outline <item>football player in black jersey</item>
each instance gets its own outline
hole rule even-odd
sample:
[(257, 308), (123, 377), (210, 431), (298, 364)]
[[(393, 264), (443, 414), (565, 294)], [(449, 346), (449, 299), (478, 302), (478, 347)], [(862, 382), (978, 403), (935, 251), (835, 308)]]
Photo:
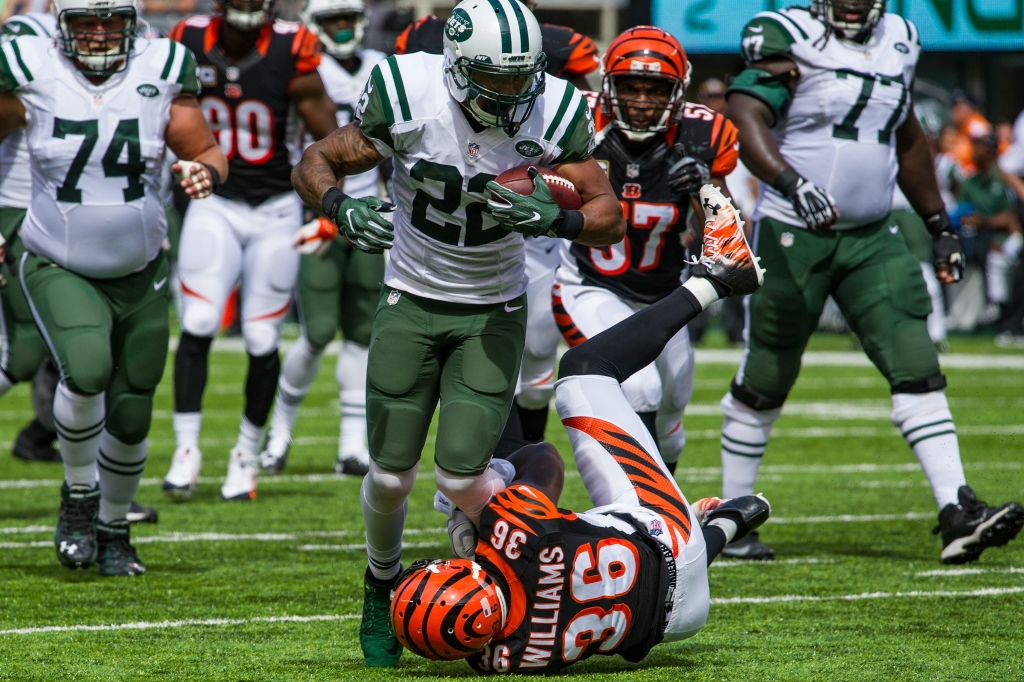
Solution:
[(289, 308), (300, 258), (292, 246), (293, 235), (302, 224), (302, 205), (290, 183), (291, 164), (285, 136), (291, 112), (296, 112), (313, 138), (320, 139), (337, 128), (334, 106), (317, 71), (321, 55), (320, 41), (301, 24), (274, 20), (271, 0), (223, 0), (216, 15), (194, 15), (177, 26), (170, 35), (195, 53), (201, 90), (199, 101), (207, 121), (229, 161), (230, 175), (207, 201), (192, 203), (185, 214), (179, 251), (179, 273), (183, 295), (182, 332), (175, 360), (175, 428), (177, 449), (162, 488), (169, 496), (188, 497), (193, 492), (200, 469), (199, 435), (201, 402), (207, 376), (207, 358), (212, 339), (219, 330), (226, 299), (241, 276), (241, 322), (249, 363), (245, 392), (245, 409), (236, 446), (232, 450), (222, 500), (255, 499), (259, 442), (275, 394), (280, 367), (277, 349), (280, 325)]
[[(627, 237), (620, 243), (604, 249), (565, 244), (551, 297), (556, 320), (565, 341), (573, 347), (666, 296), (677, 288), (686, 267), (686, 250), (693, 233), (687, 231), (686, 218), (693, 194), (707, 181), (725, 191), (724, 177), (734, 169), (739, 155), (735, 128), (726, 118), (703, 106), (683, 101), (690, 68), (681, 45), (669, 33), (654, 27), (630, 28), (613, 41), (603, 59), (603, 82), (596, 108), (597, 144), (594, 157), (604, 164), (623, 207), (627, 221)], [(681, 330), (654, 363), (633, 375), (623, 388), (633, 408), (648, 425), (670, 470), (674, 469), (685, 443), (681, 417), (692, 392), (693, 354), (687, 331)]]
[(656, 644), (694, 636), (706, 623), (710, 599), (706, 568), (728, 542), (742, 538), (769, 518), (770, 508), (765, 498), (753, 495), (726, 501), (708, 497), (690, 506), (657, 454), (654, 438), (631, 408), (619, 384), (663, 353), (666, 344), (685, 324), (721, 296), (749, 294), (761, 284), (763, 274), (746, 242), (737, 213), (720, 191), (708, 184), (699, 191), (707, 218), (702, 255), (689, 280), (658, 302), (564, 354), (556, 390), (556, 407), (572, 443), (577, 468), (596, 508), (580, 513), (557, 508), (564, 472), (561, 456), (549, 443), (527, 446), (508, 458), (510, 484), (493, 498), (481, 517), (474, 558), (417, 562), (399, 578), (391, 604), (392, 622), (399, 640), (414, 653), (434, 659), (465, 659), (481, 673), (552, 673), (595, 654), (619, 655), (631, 662), (642, 660)]
[[(587, 91), (591, 89), (586, 77), (600, 66), (597, 48), (593, 40), (567, 27), (541, 23), (542, 39), (542, 48), (547, 60), (546, 73), (567, 80), (580, 90)], [(442, 36), (445, 22), (432, 14), (411, 24), (397, 37), (395, 48), (397, 54), (424, 52), (435, 54), (442, 54)], [(536, 9), (536, 2), (523, 1), (532, 12)]]

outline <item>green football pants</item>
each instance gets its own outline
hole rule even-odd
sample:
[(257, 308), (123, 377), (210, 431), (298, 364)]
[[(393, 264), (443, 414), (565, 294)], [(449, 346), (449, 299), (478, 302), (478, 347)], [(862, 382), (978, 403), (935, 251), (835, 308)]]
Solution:
[(409, 470), (419, 461), (435, 408), (440, 403), (434, 462), (448, 473), (466, 476), (477, 475), (486, 468), (506, 422), (517, 381), (524, 345), (527, 313), (526, 294), (511, 301), (490, 305), (469, 305), (427, 299), (384, 287), (377, 306), (369, 351), (367, 382), (367, 415), (370, 455), (381, 468), (396, 472)]
[(317, 348), (323, 348), (334, 339), (336, 333), (340, 328), (343, 338), (365, 347), (369, 346), (374, 316), (384, 275), (385, 263), (383, 254), (369, 254), (356, 249), (339, 236), (322, 254), (301, 256), (297, 289), (300, 318), (304, 335), (311, 345)]
[(891, 216), (899, 228), (899, 233), (903, 238), (909, 249), (920, 262), (929, 263), (934, 263), (933, 241), (922, 218), (912, 210), (893, 210)]
[(7, 283), (0, 291), (0, 370), (13, 382), (28, 381), (35, 375), (47, 353), (46, 347), (37, 330), (28, 305), (18, 280), (18, 262), (24, 251), (18, 231), (27, 209), (0, 207), (0, 232), (6, 241), (4, 248), (8, 255), (0, 266), (0, 271)]
[(827, 297), (831, 294), (864, 347), (866, 353), (896, 391), (920, 392), (920, 384), (940, 375), (937, 354), (927, 332), (926, 319), (932, 307), (917, 259), (909, 250), (894, 220), (888, 218), (854, 230), (821, 233), (809, 231), (765, 218), (756, 227), (756, 252), (767, 271), (763, 286), (748, 298), (747, 351), (735, 381), (734, 396), (758, 410), (781, 406), (797, 378), (804, 349), (817, 324)]
[(56, 265), (43, 257), (26, 252), (21, 261), (21, 283), (36, 322), (70, 390), (83, 395), (94, 395), (105, 391), (106, 430), (128, 446), (141, 442), (149, 432), (154, 392), (163, 374), (168, 349), (169, 323), (168, 264), (163, 252), (142, 271), (124, 277), (106, 280), (86, 278)]

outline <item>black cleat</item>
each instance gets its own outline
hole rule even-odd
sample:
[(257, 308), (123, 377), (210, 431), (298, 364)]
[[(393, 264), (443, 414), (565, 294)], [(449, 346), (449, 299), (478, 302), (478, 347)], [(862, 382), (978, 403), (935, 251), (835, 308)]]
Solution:
[(91, 488), (83, 485), (68, 486), (65, 481), (61, 488), (61, 504), (54, 539), (57, 555), (61, 564), (71, 569), (88, 567), (95, 562), (97, 555), (97, 545), (95, 525), (99, 507), (100, 491), (98, 485)]
[(369, 466), (358, 459), (353, 457), (344, 460), (340, 458), (336, 460), (334, 467), (334, 473), (355, 476), (365, 476), (368, 472)]
[(13, 456), (22, 460), (32, 462), (62, 462), (60, 452), (54, 447), (57, 437), (56, 433), (47, 429), (38, 419), (34, 419), (18, 434), (12, 449)]
[(727, 544), (723, 549), (720, 556), (733, 559), (756, 561), (773, 561), (775, 557), (774, 550), (759, 540), (759, 532), (753, 531), (741, 540)]
[(723, 500), (713, 508), (705, 511), (703, 525), (707, 525), (716, 518), (726, 518), (735, 522), (737, 526), (737, 530), (732, 540), (732, 544), (741, 540), (768, 520), (771, 512), (770, 503), (761, 495), (749, 495)]
[(765, 271), (759, 264), (759, 258), (755, 256), (745, 237), (739, 214), (728, 198), (712, 185), (705, 185), (700, 191), (701, 202), (705, 215), (702, 252), (700, 257), (691, 263), (692, 276), (707, 278), (714, 281), (722, 296), (751, 294), (762, 285)]
[(96, 535), (98, 547), (97, 561), (100, 576), (132, 576), (144, 574), (146, 570), (144, 566), (137, 556), (135, 548), (130, 544), (130, 526), (128, 521), (118, 521), (107, 524), (96, 522)]
[(1016, 537), (1024, 524), (1024, 506), (1017, 502), (1011, 502), (998, 507), (990, 507), (977, 499), (973, 490), (968, 486), (961, 486), (958, 491), (959, 505), (948, 504), (939, 512), (939, 525), (933, 529), (934, 534), (942, 533), (943, 549), (940, 557), (944, 564), (962, 564), (977, 560), (985, 548), (1003, 546)]
[(158, 523), (158, 512), (154, 508), (141, 505), (133, 500), (126, 517), (129, 524), (140, 523)]

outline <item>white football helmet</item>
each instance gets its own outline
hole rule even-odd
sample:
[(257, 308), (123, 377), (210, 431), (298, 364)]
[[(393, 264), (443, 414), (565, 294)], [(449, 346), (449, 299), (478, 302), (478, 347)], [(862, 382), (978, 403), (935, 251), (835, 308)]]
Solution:
[(544, 73), (547, 61), (543, 52), (540, 26), (531, 11), (520, 0), (463, 0), (453, 10), (445, 24), (443, 34), (444, 68), (449, 90), (454, 99), (465, 105), (474, 118), (484, 125), (503, 128), (510, 137), (515, 135), (533, 110), (536, 100), (545, 90)]
[(885, 0), (812, 0), (810, 10), (813, 15), (832, 29), (835, 34), (842, 38), (856, 42), (863, 42), (867, 40), (874, 28), (880, 21), (886, 9)]
[[(51, 11), (57, 22), (59, 47), (64, 55), (73, 61), (79, 70), (86, 75), (108, 75), (125, 69), (134, 43), (138, 14), (134, 0), (52, 0)], [(115, 15), (124, 15), (124, 26), (117, 31), (97, 30), (81, 31), (76, 38), (68, 23), (76, 17), (96, 17), (102, 20)]]
[[(352, 56), (362, 44), (368, 22), (364, 0), (306, 0), (300, 14), (300, 18), (310, 31), (319, 38), (326, 52), (339, 59), (346, 59)], [(324, 28), (321, 22), (333, 18), (343, 16), (353, 17), (353, 27), (349, 29), (342, 29), (329, 34)]]
[(220, 0), (216, 5), (225, 22), (242, 32), (250, 32), (258, 30), (273, 19), (273, 8), (274, 0)]

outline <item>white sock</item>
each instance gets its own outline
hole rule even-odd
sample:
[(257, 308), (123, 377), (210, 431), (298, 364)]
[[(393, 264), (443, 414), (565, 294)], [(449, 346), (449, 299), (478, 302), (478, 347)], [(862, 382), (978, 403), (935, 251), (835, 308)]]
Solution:
[(319, 372), (322, 350), (315, 350), (301, 335), (286, 355), (279, 380), (278, 391), (270, 431), (270, 438), (290, 440), (299, 408)]
[(60, 446), (60, 450), (65, 470), (65, 479), (68, 485), (84, 485), (92, 487), (96, 484), (97, 476), (96, 462), (101, 434), (105, 421), (105, 405), (103, 393), (90, 396), (84, 396), (72, 393), (63, 381), (58, 386), (54, 400), (54, 418)]
[(462, 476), (449, 473), (439, 467), (435, 466), (435, 480), (438, 490), (467, 515), (475, 524), (479, 523), (482, 511), (495, 495), (506, 487), (505, 480), (498, 472), (490, 468), (486, 469), (483, 473), (473, 476)]
[(716, 518), (707, 523), (708, 526), (714, 526), (720, 528), (726, 536), (726, 544), (731, 543), (738, 530), (738, 527), (735, 521), (727, 518)]
[(240, 427), (239, 434), (236, 444), (236, 448), (248, 453), (257, 453), (262, 435), (264, 429), (253, 424), (243, 415)]
[(364, 461), (368, 457), (366, 411), (366, 376), (368, 357), (368, 348), (349, 341), (343, 341), (336, 368), (336, 378), (340, 391), (341, 419), (338, 456), (343, 460), (357, 458)]
[(2, 396), (8, 392), (14, 385), (14, 384), (7, 375), (1, 368), (0, 370), (0, 396)]
[(718, 293), (710, 281), (702, 277), (690, 277), (682, 286), (690, 291), (695, 297), (701, 305), (703, 310), (707, 310), (708, 307), (720, 298)]
[(175, 412), (173, 415), (173, 428), (175, 432), (176, 440), (176, 446), (179, 448), (190, 448), (194, 450), (198, 450), (201, 424), (201, 413), (197, 412), (193, 413), (181, 413)]
[(955, 428), (944, 390), (921, 394), (896, 393), (892, 397), (893, 403), (892, 422), (901, 432), (917, 458), (932, 488), (935, 499), (940, 509), (949, 504), (958, 504), (958, 489), (966, 483)]
[(721, 443), (721, 451), (723, 486), (723, 498), (727, 499), (753, 494), (758, 470), (767, 445), (773, 424), (781, 412), (781, 408), (771, 410), (757, 411), (736, 400), (730, 391), (721, 401), (723, 420)]
[(99, 511), (99, 519), (104, 523), (125, 520), (132, 501), (136, 493), (146, 463), (148, 440), (132, 445), (125, 444), (104, 430), (100, 436), (98, 464), (101, 495)]
[(386, 472), (371, 460), (369, 472), (363, 479), (360, 497), (362, 513), (366, 527), (366, 537), (367, 553), (371, 572), (378, 580), (390, 580), (399, 573), (402, 548), (402, 538), (407, 508), (407, 500), (415, 482), (418, 465), (405, 472)]

